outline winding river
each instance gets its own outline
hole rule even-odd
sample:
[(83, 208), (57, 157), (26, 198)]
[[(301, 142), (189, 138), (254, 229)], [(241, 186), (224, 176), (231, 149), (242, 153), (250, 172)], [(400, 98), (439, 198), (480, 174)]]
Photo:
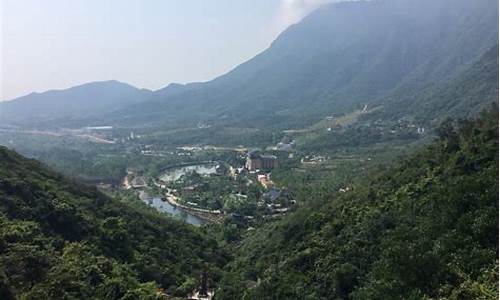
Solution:
[(173, 215), (173, 216), (182, 220), (190, 224), (199, 226), (205, 224), (206, 222), (200, 218), (185, 211), (179, 208), (176, 208), (166, 201), (162, 201), (160, 197), (145, 197), (143, 200), (145, 203), (155, 208), (159, 211)]

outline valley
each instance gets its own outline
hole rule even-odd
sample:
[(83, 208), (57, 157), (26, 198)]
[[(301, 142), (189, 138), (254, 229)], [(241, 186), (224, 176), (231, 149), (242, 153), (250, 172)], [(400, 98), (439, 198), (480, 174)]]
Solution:
[[(129, 189), (150, 195), (137, 198), (162, 199), (172, 202), (154, 206), (172, 213), (171, 205), (185, 211), (204, 210), (200, 219), (222, 220), (224, 215), (238, 214), (250, 221), (248, 226), (261, 221), (260, 217), (280, 215), (293, 209), (297, 200), (292, 196), (303, 188), (299, 178), (309, 177), (310, 183), (337, 178), (333, 186), (339, 188), (347, 186), (351, 179), (392, 155), (404, 153), (412, 143), (424, 143), (428, 139), (432, 139), (432, 134), (419, 133), (417, 127), (399, 120), (394, 126), (375, 121), (376, 128), (382, 135), (387, 134), (389, 138), (373, 135), (374, 126), (360, 120), (360, 115), (368, 116), (372, 111), (366, 110), (339, 117), (328, 117), (312, 127), (294, 131), (286, 130), (273, 132), (269, 140), (240, 139), (241, 145), (235, 145), (231, 142), (223, 144), (171, 144), (163, 138), (162, 131), (147, 132), (143, 129), (136, 130), (107, 127), (87, 127), (77, 130), (63, 129), (56, 131), (35, 131), (5, 130), (0, 133), (0, 142), (12, 146), (22, 153), (41, 160), (70, 176), (98, 186), (113, 193)], [(264, 154), (275, 155), (279, 165), (276, 169), (248, 170), (245, 166), (248, 154), (256, 149)], [(271, 203), (265, 200), (271, 194), (281, 195), (281, 203)], [(315, 144), (329, 140), (338, 144), (331, 148)], [(80, 170), (73, 171), (65, 166), (81, 165)], [(41, 148), (34, 138), (45, 140)], [(178, 141), (182, 142), (182, 131), (177, 131)], [(206, 128), (199, 128), (200, 134), (206, 134)], [(369, 140), (363, 140), (363, 134), (369, 134)], [(91, 169), (94, 175), (84, 174)], [(82, 163), (76, 164), (75, 157)], [(306, 200), (301, 198), (299, 205)]]
[[(327, 2), (284, 30), (265, 50), (216, 78), (202, 82), (171, 84), (156, 90), (143, 89), (114, 80), (92, 82), (64, 89), (37, 92), (0, 103), (0, 299), (240, 300), (335, 299), (365, 300), (498, 299), (498, 102), (498, 0), (375, 0)], [(186, 61), (184, 68), (196, 64)]]
[[(355, 245), (362, 252), (350, 259), (334, 259), (344, 262), (345, 266), (361, 265), (358, 259), (376, 259), (365, 266), (366, 272), (350, 268), (344, 270), (356, 278), (365, 278), (368, 287), (359, 290), (344, 277), (329, 279), (306, 288), (307, 281), (302, 272), (314, 278), (322, 276), (321, 265), (331, 263), (322, 260), (334, 258), (317, 254), (331, 248), (340, 251), (354, 251), (348, 241), (355, 241), (356, 237), (331, 241), (327, 236), (364, 235), (368, 227), (378, 243), (383, 243), (386, 238), (377, 234), (376, 228), (388, 231), (389, 238), (399, 241), (398, 233), (390, 233), (393, 225), (403, 232), (407, 231), (406, 223), (427, 226), (437, 213), (441, 218), (458, 218), (463, 222), (471, 222), (463, 209), (450, 214), (443, 208), (428, 211), (426, 201), (442, 194), (442, 189), (449, 189), (448, 175), (441, 175), (441, 168), (452, 169), (443, 172), (465, 172), (466, 176), (479, 176), (482, 185), (467, 185), (468, 179), (463, 179), (464, 188), (482, 197), (476, 213), (495, 213), (487, 208), (495, 198), (495, 188), (480, 192), (495, 179), (495, 154), (498, 150), (496, 111), (485, 112), (477, 121), (462, 125), (460, 133), (445, 125), (439, 132), (439, 139), (424, 146), (406, 145), (400, 149), (394, 144), (378, 144), (355, 151), (347, 149), (310, 154), (299, 147), (286, 151), (260, 151), (274, 154), (278, 162), (276, 167), (265, 172), (254, 170), (249, 162), (253, 152), (228, 150), (224, 147), (185, 147), (157, 150), (153, 156), (151, 150), (136, 151), (132, 157), (139, 163), (127, 167), (125, 179), (116, 185), (98, 183), (99, 191), (90, 191), (89, 200), (103, 193), (112, 197), (104, 201), (112, 210), (115, 205), (122, 205), (118, 212), (113, 211), (109, 218), (122, 218), (129, 207), (150, 221), (172, 222), (174, 227), (196, 232), (214, 240), (202, 247), (218, 247), (215, 265), (207, 265), (208, 258), (203, 254), (202, 263), (190, 276), (181, 268), (175, 280), (166, 282), (160, 277), (150, 277), (139, 268), (128, 271), (135, 276), (158, 279), (162, 287), (144, 286), (137, 293), (159, 290), (168, 300), (196, 290), (203, 270), (208, 270), (209, 286), (218, 299), (241, 299), (245, 293), (256, 299), (272, 295), (291, 299), (308, 293), (314, 297), (327, 298), (321, 291), (326, 291), (330, 281), (346, 286), (342, 293), (358, 293), (363, 297), (371, 297), (382, 290), (370, 276), (385, 276), (376, 273), (377, 260), (391, 259), (378, 252), (373, 258), (365, 244)], [(13, 201), (27, 201), (15, 180), (20, 177), (24, 183), (32, 176), (57, 176), (40, 165), (9, 168), (10, 160), (17, 164), (33, 164), (4, 149), (2, 177), (10, 179), (2, 185), (4, 205)], [(477, 239), (483, 253), (478, 263), (490, 268), (486, 262), (492, 258), (491, 230), (495, 220), (488, 218)], [(130, 246), (115, 243), (111, 256), (119, 260), (141, 259), (136, 254), (121, 257)], [(65, 220), (73, 214), (70, 209), (64, 217), (59, 217), (49, 222), (78, 222), (73, 225), (66, 225), (66, 231), (58, 234), (73, 236), (72, 229), (81, 220)], [(427, 243), (425, 236), (444, 234), (453, 223), (445, 223), (418, 238), (417, 242)], [(467, 155), (471, 161), (456, 161), (455, 156), (474, 150), (471, 146), (489, 150), (478, 157)], [(453, 269), (446, 269), (447, 255), (441, 254), (443, 260), (425, 272), (447, 272), (453, 276)], [(496, 287), (491, 282), (491, 269), (477, 283), (490, 291)], [(3, 211), (12, 216), (22, 216), (23, 210), (21, 202)], [(56, 294), (58, 289), (43, 282), (40, 292)], [(410, 200), (419, 197), (418, 208), (413, 214)], [(53, 177), (55, 190), (61, 190), (60, 177)], [(450, 199), (460, 198), (460, 190), (456, 185)], [(302, 290), (292, 292), (287, 288), (297, 284), (302, 285)], [(454, 201), (434, 205), (442, 205), (454, 211)], [(184, 232), (171, 237), (189, 239), (191, 235)], [(276, 266), (278, 274), (268, 273), (268, 265)], [(394, 160), (394, 156), (406, 153), (409, 159)], [(467, 291), (477, 296), (482, 293), (472, 287)], [(94, 212), (93, 204), (85, 208), (85, 214)], [(192, 241), (192, 247), (198, 247), (201, 236)], [(387, 291), (400, 295), (406, 288)], [(64, 183), (65, 189), (76, 189), (70, 183)], [(131, 224), (123, 230), (137, 231)], [(457, 251), (452, 244), (445, 251)], [(50, 223), (57, 231), (60, 223)], [(71, 205), (79, 208), (81, 199)], [(421, 166), (426, 164), (427, 171), (422, 173)], [(432, 163), (431, 157), (438, 157), (439, 161)], [(36, 175), (41, 167), (45, 175)], [(164, 248), (158, 255), (171, 251)], [(20, 193), (12, 199), (11, 192)], [(352, 218), (362, 218), (355, 224)], [(381, 199), (400, 199), (387, 202)], [(468, 205), (464, 198), (460, 205)], [(70, 251), (61, 249), (56, 246), (56, 251)], [(409, 286), (413, 286), (413, 282), (404, 282)], [(8, 247), (18, 247), (10, 242)], [(54, 280), (55, 275), (45, 275)], [(266, 236), (271, 238), (267, 241), (262, 240)], [(172, 257), (176, 263), (183, 263)], [(278, 188), (268, 187), (269, 183)], [(150, 146), (141, 149), (154, 149)]]
[[(66, 130), (42, 132), (34, 131), (0, 131), (0, 142), (12, 146), (25, 155), (37, 158), (68, 176), (95, 186), (103, 193), (140, 210), (154, 209), (160, 218), (180, 221), (215, 240), (219, 250), (233, 254), (221, 254), (227, 261), (222, 265), (208, 268), (211, 289), (215, 291), (216, 299), (242, 299), (242, 293), (248, 293), (254, 297), (267, 299), (259, 291), (274, 291), (286, 299), (298, 297), (303, 292), (291, 295), (272, 285), (277, 279), (268, 278), (262, 264), (279, 264), (279, 261), (269, 261), (267, 255), (254, 253), (245, 247), (272, 247), (272, 242), (259, 241), (261, 233), (270, 235), (274, 230), (288, 234), (282, 227), (294, 222), (301, 223), (296, 230), (310, 226), (304, 214), (310, 214), (310, 218), (322, 215), (332, 199), (356, 196), (366, 183), (363, 178), (371, 178), (381, 170), (396, 167), (399, 160), (430, 144), (440, 134), (438, 130), (429, 128), (425, 131), (411, 120), (398, 118), (394, 121), (373, 120), (377, 110), (357, 111), (337, 117), (327, 116), (312, 126), (294, 130), (275, 130), (265, 139), (248, 139), (244, 136), (235, 143), (228, 139), (226, 143), (216, 144), (212, 142), (191, 144), (192, 136), (183, 137), (184, 130), (175, 130), (176, 142), (171, 144), (163, 135), (164, 130), (149, 132), (144, 129), (124, 129), (116, 128), (94, 131), (87, 129), (74, 131)], [(202, 269), (196, 274), (179, 280), (177, 284), (189, 284), (183, 289), (168, 288), (165, 292), (166, 298), (197, 290)], [(253, 151), (267, 156), (274, 155), (277, 166), (255, 169), (249, 167), (248, 162)], [(258, 256), (258, 266), (248, 269), (248, 255)], [(213, 128), (199, 128), (197, 135), (203, 135)], [(287, 285), (298, 280), (303, 285), (303, 279), (290, 279), (284, 276)], [(239, 278), (248, 278), (244, 288)], [(317, 297), (328, 298), (304, 288)], [(258, 284), (260, 278), (264, 278), (264, 285)], [(314, 290), (321, 290), (327, 287), (314, 287)], [(231, 292), (237, 286), (240, 292)], [(83, 137), (83, 133), (96, 138)], [(319, 225), (326, 221), (313, 221)], [(276, 250), (265, 248), (271, 253)], [(292, 250), (301, 253), (306, 250)], [(280, 240), (281, 236), (272, 240)]]

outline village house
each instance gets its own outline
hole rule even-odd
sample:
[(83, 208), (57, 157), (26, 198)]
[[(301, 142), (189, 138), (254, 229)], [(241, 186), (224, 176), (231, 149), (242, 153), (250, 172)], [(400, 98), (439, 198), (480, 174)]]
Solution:
[(271, 179), (270, 177), (270, 173), (266, 174), (261, 174), (257, 176), (257, 179), (260, 184), (266, 189), (268, 189), (274, 185), (274, 183)]
[(232, 166), (230, 166), (229, 169), (229, 174), (232, 179), (235, 180), (237, 179), (239, 173), (237, 168), (236, 168)]
[(285, 189), (281, 190), (274, 187), (272, 187), (269, 191), (263, 194), (261, 200), (264, 202), (271, 213), (282, 213), (287, 211), (290, 209), (289, 206), (295, 204), (296, 202), (292, 197), (290, 193)]
[(134, 189), (139, 189), (147, 187), (147, 185), (143, 177), (141, 176), (134, 178), (131, 183), (131, 187)]
[(277, 144), (276, 149), (276, 150), (280, 151), (284, 151), (287, 152), (292, 151), (294, 146), (294, 142), (286, 143), (281, 142)]

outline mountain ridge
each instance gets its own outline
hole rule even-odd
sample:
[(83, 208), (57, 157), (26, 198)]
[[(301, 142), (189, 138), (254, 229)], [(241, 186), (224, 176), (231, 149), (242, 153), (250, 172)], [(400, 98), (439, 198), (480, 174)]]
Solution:
[(338, 3), (324, 6), (282, 33), (269, 48), (225, 74), (207, 82), (188, 85), (170, 96), (155, 95), (143, 107), (133, 106), (123, 111), (129, 121), (156, 121), (161, 123), (160, 115), (175, 119), (176, 122), (206, 120), (216, 121), (222, 116), (233, 115), (258, 121), (261, 116), (273, 117), (277, 123), (300, 119), (317, 118), (329, 113), (344, 113), (356, 107), (386, 98), (402, 90), (418, 90), (436, 82), (444, 82), (472, 64), (491, 47), (498, 43), (498, 15), (497, 2), (488, 0), (472, 1), (416, 1), (412, 0), (398, 1), (382, 1)]
[(7, 101), (0, 102), (0, 121), (4, 123), (12, 122), (22, 124), (34, 120), (39, 123), (50, 122), (60, 119), (82, 119), (95, 116), (102, 113), (103, 110), (114, 111), (131, 104), (139, 102), (153, 93), (152, 91), (145, 89), (140, 89), (129, 84), (114, 80), (90, 82), (65, 89), (56, 89), (38, 93), (36, 92)]
[[(267, 49), (223, 75), (209, 81), (184, 84), (171, 84), (129, 104), (102, 111), (81, 122), (104, 121), (120, 126), (173, 127), (192, 126), (200, 121), (222, 125), (237, 126), (241, 123), (283, 129), (308, 126), (329, 115), (346, 113), (368, 104), (392, 105), (391, 98), (408, 96), (430, 86), (447, 82), (471, 66), (489, 49), (498, 43), (498, 1), (492, 0), (469, 1), (465, 0), (422, 0), (377, 0), (333, 3), (321, 7), (298, 23), (291, 26), (278, 36)], [(63, 118), (58, 118), (57, 122), (64, 122)]]

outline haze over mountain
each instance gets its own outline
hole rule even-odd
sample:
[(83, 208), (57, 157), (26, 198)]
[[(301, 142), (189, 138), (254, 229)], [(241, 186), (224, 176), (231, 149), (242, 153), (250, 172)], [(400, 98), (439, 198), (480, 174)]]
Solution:
[(417, 1), (411, 0), (398, 1), (387, 0), (367, 2), (347, 2), (324, 6), (280, 35), (270, 48), (228, 73), (210, 82), (186, 85), (183, 92), (178, 86), (175, 93), (168, 95), (157, 92), (149, 104), (123, 111), (127, 121), (136, 120), (142, 122), (154, 120), (160, 121), (190, 119), (218, 120), (225, 117), (239, 123), (242, 119), (261, 120), (268, 117), (274, 125), (292, 120), (299, 123), (315, 117), (342, 113), (365, 104), (384, 105), (384, 100), (393, 95), (410, 95), (423, 88), (442, 83), (455, 77), (477, 61), (485, 52), (498, 43), (498, 2), (493, 0), (468, 1), (464, 0)]
[[(196, 124), (200, 121), (227, 124), (251, 124), (280, 127), (308, 125), (328, 115), (346, 113), (367, 104), (371, 107), (377, 106), (388, 112), (395, 111), (393, 105), (415, 108), (410, 111), (399, 110), (405, 114), (419, 114), (424, 106), (418, 106), (422, 90), (450, 84), (475, 64), (480, 63), (481, 56), (498, 44), (498, 1), (494, 0), (422, 0), (378, 0), (374, 1), (347, 2), (325, 5), (282, 33), (268, 49), (226, 74), (208, 82), (183, 85), (174, 84), (153, 93), (143, 91), (134, 93), (127, 101), (115, 97), (107, 106), (95, 106), (92, 111), (102, 113), (101, 120), (124, 126), (179, 126)], [(32, 122), (42, 118), (59, 117), (62, 122), (65, 116), (50, 106), (50, 97), (44, 98), (46, 104), (39, 106), (48, 110), (39, 117), (32, 115), (27, 119), (22, 113), (26, 110), (14, 109), (22, 102), (27, 102), (35, 96), (30, 95), (22, 99), (1, 106), (7, 119)], [(484, 104), (492, 99), (478, 99)], [(75, 117), (71, 110), (66, 114)], [(463, 113), (468, 114), (467, 107)]]
[(35, 123), (47, 121), (62, 120), (66, 121), (74, 119), (82, 119), (91, 117), (104, 111), (108, 112), (112, 112), (132, 104), (138, 103), (151, 95), (151, 91), (144, 89), (139, 89), (128, 84), (112, 80), (109, 81), (94, 82), (81, 85), (62, 90), (53, 90), (41, 93), (34, 93), (5, 102), (0, 103), (0, 123)]

